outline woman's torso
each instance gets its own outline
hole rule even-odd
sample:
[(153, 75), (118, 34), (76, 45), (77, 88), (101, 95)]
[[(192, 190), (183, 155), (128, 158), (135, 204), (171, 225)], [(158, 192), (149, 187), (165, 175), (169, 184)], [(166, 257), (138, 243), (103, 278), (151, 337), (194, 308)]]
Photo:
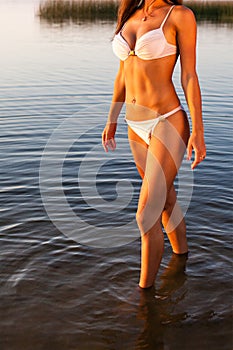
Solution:
[[(130, 105), (130, 103), (147, 107), (161, 114), (165, 113), (180, 104), (172, 82), (172, 75), (178, 56), (178, 50), (176, 40), (176, 34), (172, 23), (171, 16), (174, 6), (165, 6), (153, 12), (153, 16), (148, 17), (147, 21), (142, 21), (142, 14), (138, 11), (129, 19), (121, 30), (115, 37), (113, 41), (113, 49), (120, 59), (124, 60), (124, 69), (126, 93), (126, 98), (125, 102)], [(143, 119), (147, 119), (145, 115)]]

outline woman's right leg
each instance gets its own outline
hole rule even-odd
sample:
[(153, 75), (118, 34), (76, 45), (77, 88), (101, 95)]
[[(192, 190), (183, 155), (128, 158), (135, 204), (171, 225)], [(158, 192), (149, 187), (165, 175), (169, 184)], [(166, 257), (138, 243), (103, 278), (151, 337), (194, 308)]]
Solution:
[[(142, 244), (141, 249), (141, 272), (140, 276), (139, 286), (143, 288), (149, 287), (153, 284), (154, 278), (158, 270), (161, 260), (164, 249), (164, 237), (160, 221), (159, 219), (153, 227), (152, 231), (145, 235), (141, 235), (141, 240)], [(144, 179), (146, 165), (148, 153), (148, 146), (129, 126), (128, 131), (128, 136), (131, 149), (137, 169), (142, 179)], [(144, 182), (144, 187), (146, 185)]]
[[(162, 231), (161, 216), (155, 219), (156, 214), (152, 207), (152, 211), (150, 218), (153, 224), (152, 225), (146, 234), (141, 231), (141, 269), (139, 286), (143, 288), (151, 287), (153, 285), (155, 277), (159, 268), (164, 248), (164, 235)], [(143, 180), (138, 206), (137, 217), (138, 224), (139, 222), (140, 211), (143, 211), (143, 203), (147, 203), (148, 195), (147, 181), (148, 175), (145, 179), (144, 175), (146, 170), (148, 170), (148, 146), (129, 126), (128, 132), (129, 140), (131, 148), (138, 171)], [(159, 210), (161, 214), (166, 197), (166, 185), (164, 181), (162, 188), (163, 187), (164, 200), (160, 209)], [(152, 162), (157, 159), (151, 154), (150, 154), (149, 158), (152, 158)], [(156, 188), (161, 188), (159, 185), (156, 180)], [(149, 171), (150, 174), (153, 174), (153, 171)], [(154, 168), (153, 163), (151, 168)], [(158, 173), (161, 172), (159, 168)], [(159, 193), (157, 197), (160, 197)]]

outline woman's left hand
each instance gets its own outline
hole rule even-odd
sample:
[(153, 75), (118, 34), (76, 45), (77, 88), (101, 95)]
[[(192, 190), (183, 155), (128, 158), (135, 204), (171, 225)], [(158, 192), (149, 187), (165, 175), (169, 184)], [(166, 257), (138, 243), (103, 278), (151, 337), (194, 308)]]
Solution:
[(192, 170), (193, 169), (200, 163), (205, 159), (206, 155), (206, 148), (205, 144), (204, 137), (203, 133), (197, 134), (193, 134), (193, 132), (190, 136), (187, 147), (187, 157), (190, 161), (192, 156), (192, 152), (194, 149), (195, 156), (194, 160), (191, 165)]

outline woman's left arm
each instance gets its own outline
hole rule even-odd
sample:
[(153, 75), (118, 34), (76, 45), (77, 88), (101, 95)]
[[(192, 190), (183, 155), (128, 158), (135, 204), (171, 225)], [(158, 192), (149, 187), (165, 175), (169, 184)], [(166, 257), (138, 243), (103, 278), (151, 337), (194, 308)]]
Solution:
[(175, 19), (176, 23), (177, 39), (180, 53), (181, 71), (181, 81), (185, 96), (190, 112), (192, 123), (192, 131), (188, 142), (187, 151), (187, 158), (191, 159), (193, 149), (195, 153), (195, 158), (190, 168), (194, 169), (201, 161), (203, 161), (206, 155), (206, 148), (204, 138), (204, 129), (202, 115), (202, 107), (200, 87), (196, 70), (196, 39), (197, 33), (195, 16), (191, 10), (183, 6), (177, 6), (175, 10), (176, 14)]

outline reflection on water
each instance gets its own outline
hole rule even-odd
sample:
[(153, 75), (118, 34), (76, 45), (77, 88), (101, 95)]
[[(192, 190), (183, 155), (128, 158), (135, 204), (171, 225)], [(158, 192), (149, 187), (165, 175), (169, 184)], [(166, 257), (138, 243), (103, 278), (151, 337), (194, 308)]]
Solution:
[[(165, 297), (171, 297), (174, 292), (182, 287), (186, 279), (186, 272), (185, 274), (186, 265), (188, 257), (188, 254), (186, 254), (178, 255), (173, 253), (169, 262), (168, 265), (164, 271), (160, 276), (161, 282), (158, 293), (159, 293), (160, 297), (164, 296)], [(184, 295), (180, 297), (183, 299)]]
[(161, 283), (158, 289), (151, 288), (147, 290), (140, 290), (140, 298), (137, 317), (144, 322), (142, 331), (137, 340), (137, 349), (142, 349), (146, 348), (153, 349), (153, 348), (162, 350), (166, 349), (166, 338), (164, 333), (166, 326), (176, 324), (185, 320), (188, 316), (185, 311), (176, 313), (176, 307), (180, 301), (184, 299), (187, 292), (187, 286), (184, 285), (186, 280), (185, 269), (187, 259), (187, 255), (178, 256), (173, 253), (168, 265), (160, 276)]
[[(41, 24), (34, 14), (39, 2), (28, 1), (22, 3), (13, 0), (0, 2), (1, 49), (5, 53), (1, 57), (0, 153), (1, 163), (0, 174), (1, 228), (0, 243), (1, 247), (0, 262), (0, 347), (5, 350), (58, 349), (99, 350), (120, 349), (207, 350), (232, 349), (231, 333), (232, 329), (231, 307), (232, 303), (232, 242), (230, 236), (232, 231), (231, 188), (232, 179), (231, 164), (232, 132), (232, 51), (231, 29), (225, 26), (198, 25), (198, 66), (203, 96), (203, 105), (207, 146), (207, 158), (194, 173), (194, 190), (190, 207), (186, 216), (190, 252), (187, 260), (171, 254), (171, 250), (166, 239), (165, 251), (155, 288), (147, 291), (140, 291), (137, 287), (140, 269), (140, 239), (116, 248), (96, 249), (76, 243), (61, 233), (50, 220), (43, 206), (39, 185), (39, 170), (42, 153), (53, 130), (71, 116), (83, 112), (83, 129), (92, 124), (92, 118), (98, 118), (99, 127), (90, 135), (85, 135), (71, 148), (64, 164), (63, 183), (68, 201), (77, 214), (81, 213), (88, 222), (93, 219), (91, 211), (85, 210), (78, 186), (77, 165), (85, 150), (100, 141), (100, 131), (106, 117), (101, 105), (110, 103), (114, 77), (119, 63), (111, 51), (111, 38), (114, 28), (112, 24), (99, 24), (65, 26)], [(120, 159), (111, 165), (106, 164), (97, 175), (101, 196), (116, 198), (116, 180), (129, 180), (134, 184), (135, 194), (130, 210), (124, 213), (129, 216), (135, 212), (140, 181), (133, 165)], [(116, 141), (119, 145), (126, 140), (126, 126), (121, 118)], [(174, 79), (183, 104), (185, 105), (179, 82), (179, 70), (177, 66)], [(87, 117), (84, 111), (93, 106), (98, 109), (98, 114)], [(123, 217), (111, 217), (113, 226), (117, 227)], [(100, 152), (97, 161), (102, 160), (103, 156)], [(124, 234), (124, 225), (119, 232)], [(63, 146), (59, 138), (58, 147)]]

